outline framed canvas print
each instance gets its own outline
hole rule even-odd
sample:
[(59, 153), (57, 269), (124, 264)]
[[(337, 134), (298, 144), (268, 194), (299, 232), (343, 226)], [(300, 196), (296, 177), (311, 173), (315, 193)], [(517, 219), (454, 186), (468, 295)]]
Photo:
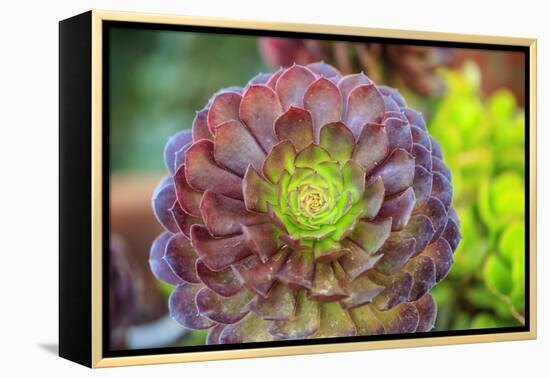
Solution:
[(536, 41), (531, 39), (448, 34), (338, 26), (274, 23), (97, 11), (91, 11), (60, 22), (60, 356), (87, 366), (98, 367), (525, 339), (536, 337), (535, 253)]

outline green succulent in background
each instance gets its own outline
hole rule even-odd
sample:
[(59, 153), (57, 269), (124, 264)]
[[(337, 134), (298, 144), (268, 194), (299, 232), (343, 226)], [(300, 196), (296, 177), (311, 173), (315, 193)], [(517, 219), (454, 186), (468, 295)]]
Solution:
[(442, 149), (452, 173), (455, 190), (454, 205), (461, 221), (463, 239), (455, 255), (456, 260), (451, 270), (447, 281), (435, 288), (433, 293), (440, 309), (436, 329), (448, 329), (484, 328), (519, 325), (524, 322), (525, 284), (525, 227), (524, 220), (525, 208), (524, 191), (525, 163), (524, 153), (525, 137), (524, 110), (518, 107), (512, 92), (503, 89), (496, 91), (487, 99), (482, 99), (480, 93), (481, 78), (478, 66), (468, 61), (461, 70), (443, 70), (448, 90), (437, 106), (429, 126), (430, 133), (441, 142)]

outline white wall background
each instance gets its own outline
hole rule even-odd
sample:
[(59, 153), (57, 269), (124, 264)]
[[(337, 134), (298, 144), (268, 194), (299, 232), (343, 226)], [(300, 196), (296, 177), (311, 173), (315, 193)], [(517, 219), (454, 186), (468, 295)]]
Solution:
[[(548, 296), (550, 281), (548, 250), (550, 245), (545, 230), (549, 229), (549, 180), (547, 171), (550, 137), (547, 127), (550, 113), (545, 105), (549, 104), (550, 28), (545, 1), (501, 1), (459, 0), (435, 2), (403, 0), (379, 1), (327, 0), (311, 2), (295, 0), (248, 1), (242, 0), (158, 1), (128, 0), (66, 1), (3, 1), (1, 6), (0, 61), (0, 217), (1, 221), (0, 276), (0, 375), (5, 377), (34, 376), (130, 376), (135, 378), (156, 376), (201, 377), (238, 375), (244, 377), (345, 377), (395, 377), (462, 377), (467, 374), (477, 377), (547, 376), (550, 370), (550, 333), (548, 319)], [(57, 342), (57, 220), (58, 171), (57, 167), (58, 77), (58, 21), (92, 8), (294, 22), (321, 23), (465, 33), (535, 37), (539, 39), (538, 78), (539, 208), (538, 269), (539, 337), (538, 341), (514, 342), (287, 357), (111, 369), (93, 372), (55, 356), (53, 351)]]

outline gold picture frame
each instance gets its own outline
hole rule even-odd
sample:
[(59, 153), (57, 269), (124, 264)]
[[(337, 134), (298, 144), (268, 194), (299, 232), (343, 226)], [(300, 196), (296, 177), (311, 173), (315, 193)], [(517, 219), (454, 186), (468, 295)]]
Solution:
[[(88, 31), (91, 62), (89, 82), (91, 88), (89, 110), (91, 126), (90, 130), (91, 172), (89, 193), (91, 193), (89, 234), (90, 246), (89, 260), (79, 262), (88, 265), (77, 266), (77, 261), (66, 262), (74, 269), (89, 269), (91, 295), (85, 299), (89, 299), (90, 316), (84, 320), (91, 322), (88, 327), (90, 346), (82, 353), (73, 355), (69, 350), (77, 345), (70, 333), (75, 333), (74, 328), (60, 329), (60, 355), (92, 367), (106, 367), (260, 357), (412, 347), (535, 339), (537, 334), (536, 265), (536, 215), (537, 211), (536, 174), (536, 112), (537, 100), (536, 77), (537, 43), (536, 39), (413, 31), (330, 25), (285, 23), (152, 14), (117, 12), (94, 10), (85, 14), (85, 26), (77, 27)], [(528, 266), (529, 326), (528, 331), (454, 336), (435, 336), (427, 338), (410, 338), (359, 342), (238, 349), (116, 357), (105, 357), (103, 352), (104, 338), (102, 313), (104, 272), (103, 265), (103, 220), (105, 208), (103, 204), (104, 194), (103, 178), (105, 174), (103, 161), (104, 145), (102, 121), (103, 117), (103, 85), (104, 55), (103, 24), (110, 21), (172, 25), (201, 26), (208, 27), (327, 34), (349, 36), (357, 36), (450, 42), (520, 46), (527, 48), (529, 56), (529, 91), (527, 104), (530, 132), (529, 155), (530, 159), (529, 174), (529, 236)], [(61, 298), (60, 309), (65, 315), (60, 315), (61, 328), (65, 328), (73, 315), (67, 313), (67, 305)], [(64, 291), (69, 279), (65, 277), (60, 283), (62, 295), (71, 295)], [(74, 42), (65, 42), (60, 36), (62, 47)], [(60, 107), (66, 106), (62, 98)], [(60, 69), (64, 75), (62, 64)], [(62, 253), (62, 260), (66, 255)], [(81, 358), (84, 353), (87, 357)]]

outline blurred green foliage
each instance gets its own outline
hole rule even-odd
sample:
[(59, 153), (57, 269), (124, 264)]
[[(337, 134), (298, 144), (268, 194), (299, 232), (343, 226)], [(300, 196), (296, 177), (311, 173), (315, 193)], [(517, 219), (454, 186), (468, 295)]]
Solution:
[(116, 172), (121, 170), (164, 171), (163, 150), (168, 137), (183, 129), (190, 129), (195, 113), (206, 105), (210, 97), (221, 88), (232, 86), (244, 86), (251, 77), (268, 70), (259, 55), (256, 36), (228, 36), (220, 34), (142, 30), (121, 27), (112, 29), (110, 33), (110, 117), (111, 169)]
[(441, 143), (445, 159), (451, 169), (454, 189), (454, 205), (461, 221), (461, 231), (463, 238), (455, 254), (455, 262), (448, 277), (432, 291), (440, 307), (436, 329), (456, 329), (485, 328), (521, 325), (524, 317), (525, 289), (525, 227), (524, 223), (525, 205), (524, 187), (525, 167), (524, 149), (525, 139), (524, 110), (517, 107), (513, 94), (507, 90), (496, 91), (486, 100), (481, 100), (480, 89), (481, 79), (478, 66), (468, 61), (461, 70), (443, 72), (448, 87), (447, 92), (437, 105), (429, 126), (430, 131)]
[(180, 342), (177, 346), (184, 346), (205, 345), (206, 343), (206, 339), (208, 334), (208, 330), (188, 330), (188, 332)]

